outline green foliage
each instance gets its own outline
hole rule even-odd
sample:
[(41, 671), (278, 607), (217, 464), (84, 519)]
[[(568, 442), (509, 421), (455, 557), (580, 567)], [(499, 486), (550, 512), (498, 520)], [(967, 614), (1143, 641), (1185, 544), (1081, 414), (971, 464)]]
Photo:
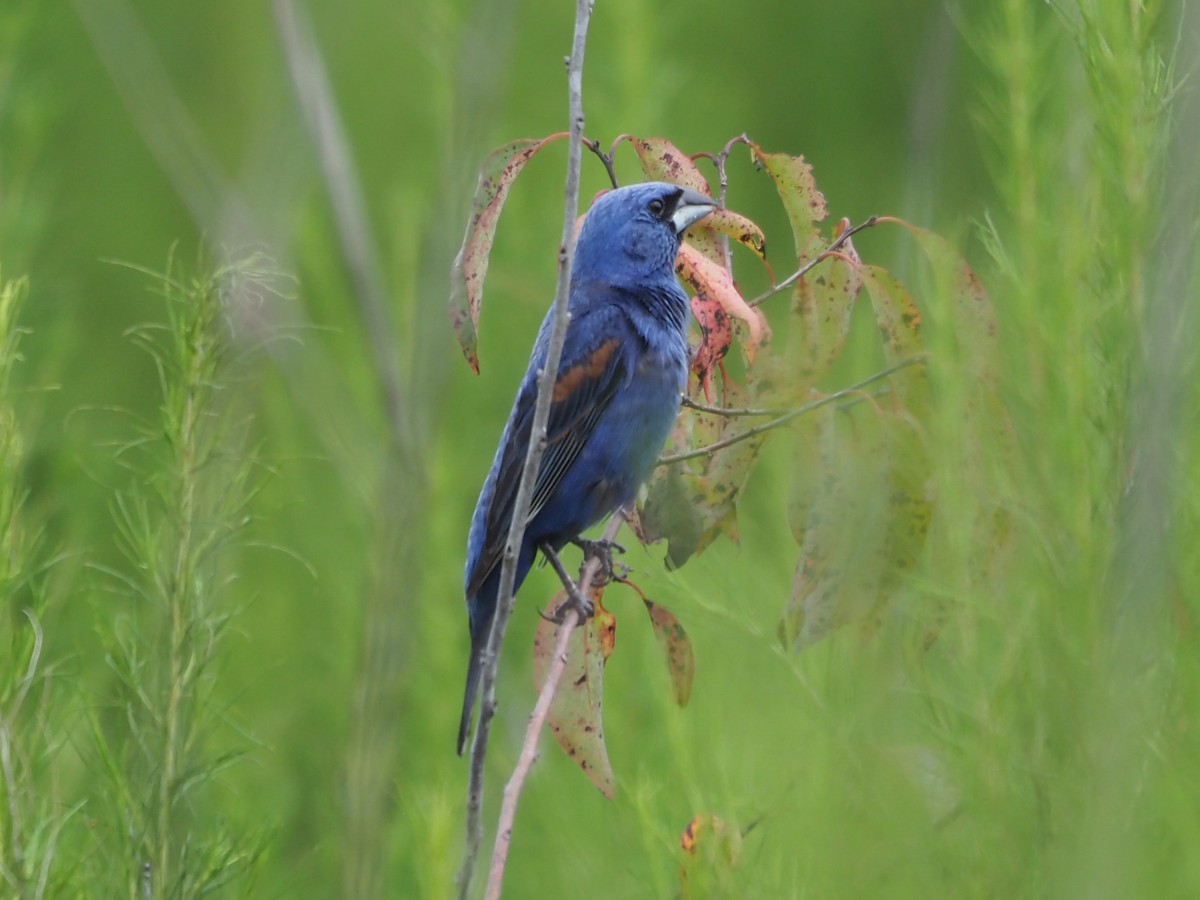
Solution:
[(191, 898), (246, 883), (259, 851), (257, 829), (224, 821), (208, 812), (221, 774), (245, 755), (247, 736), (232, 741), (226, 729), (234, 723), (214, 692), (223, 645), (235, 611), (228, 591), (237, 574), (227, 561), (247, 522), (247, 506), (253, 494), (253, 463), (246, 450), (251, 421), (236, 399), (226, 298), (237, 295), (246, 265), (234, 265), (188, 278), (171, 271), (156, 278), (167, 307), (166, 323), (136, 327), (129, 335), (153, 359), (162, 398), (157, 415), (116, 453), (131, 482), (115, 491), (113, 512), (117, 537), (128, 566), (101, 570), (117, 593), (129, 600), (128, 611), (100, 627), (113, 677), (112, 696), (93, 719), (94, 765), (102, 775), (97, 804), (108, 814), (101, 836), (104, 859), (124, 861), (121, 867), (107, 866), (95, 877), (115, 890), (122, 879), (128, 897)]
[[(801, 327), (855, 281), (850, 262), (827, 259), (826, 284), (762, 302), (773, 353), (811, 344), (829, 348), (824, 373), (805, 372), (812, 349), (786, 360), (823, 397), (860, 385), (767, 440), (738, 499), (738, 545), (720, 539), (670, 572), (658, 547), (626, 554), (638, 585), (686, 626), (696, 671), (684, 710), (635, 593), (614, 586), (605, 601), (622, 622), (621, 651), (605, 672), (605, 742), (619, 781), (610, 803), (558, 752), (544, 752), (520, 806), (506, 883), (510, 896), (939, 897), (1185, 897), (1200, 894), (1199, 793), (1200, 460), (1194, 96), (1185, 77), (1196, 51), (1196, 5), (1166, 0), (1003, 0), (990, 4), (769, 3), (744, 16), (713, 0), (676, 7), (626, 2), (597, 4), (583, 85), (589, 135), (665, 134), (681, 147), (716, 147), (736, 130), (813, 162), (829, 207), (856, 220), (889, 211), (949, 237), (947, 255), (894, 227), (855, 235), (858, 252), (899, 278), (919, 304), (924, 364), (860, 384), (887, 367), (865, 283), (848, 318)], [(465, 770), (451, 748), (467, 642), (460, 590), (466, 525), (535, 329), (551, 297), (561, 209), (563, 142), (544, 147), (504, 206), (478, 331), (484, 378), (460, 363), (440, 305), (478, 162), (502, 138), (562, 129), (568, 8), (560, 4), (309, 4), (384, 266), (413, 453), (396, 460), (355, 295), (312, 150), (283, 70), (267, 5), (87, 3), (0, 3), (0, 251), (5, 273), (29, 275), (26, 302), (6, 312), (0, 445), (0, 729), (12, 765), (0, 780), (0, 897), (141, 896), (141, 865), (165, 852), (174, 887), (210, 885), (210, 897), (449, 896), (459, 859)], [(797, 575), (808, 458), (835, 451), (849, 430), (922, 454), (933, 513), (922, 549), (888, 587), (892, 600), (871, 629), (839, 629), (792, 655), (776, 632)], [(181, 455), (189, 367), (181, 363), (195, 283), (178, 275), (167, 306), (145, 299), (145, 276), (98, 259), (160, 266), (169, 246), (263, 244), (298, 281), (295, 296), (238, 306), (237, 327), (208, 349), (217, 371), (193, 450), (213, 464), (193, 472), (195, 528), (183, 554)], [(797, 257), (773, 181), (740, 152), (730, 157), (728, 206), (755, 214), (773, 273), (749, 246), (733, 243), (736, 288), (754, 298)], [(532, 699), (529, 654), (536, 603), (520, 601), (510, 633), (489, 784), (502, 782)], [(892, 471), (843, 456), (836, 481), (808, 486), (809, 502), (833, 510), (878, 507)], [(162, 803), (171, 661), (170, 574), (183, 557), (193, 577), (176, 582), (188, 631), (175, 670), (196, 693), (177, 707), (175, 783)], [(923, 391), (921, 429), (901, 432), (884, 388)], [(951, 260), (966, 255), (993, 302), (982, 316)], [(876, 554), (905, 552), (883, 521), (866, 522)], [(829, 538), (852, 567), (866, 549), (853, 528)], [(634, 145), (614, 163), (622, 183), (644, 177)], [(533, 571), (522, 598), (549, 597), (554, 575)], [(607, 172), (590, 167), (582, 196), (608, 186)], [(692, 820), (704, 823), (691, 855), (679, 839)], [(739, 385), (748, 369), (736, 351), (723, 360)], [(150, 338), (164, 362), (137, 349)]]

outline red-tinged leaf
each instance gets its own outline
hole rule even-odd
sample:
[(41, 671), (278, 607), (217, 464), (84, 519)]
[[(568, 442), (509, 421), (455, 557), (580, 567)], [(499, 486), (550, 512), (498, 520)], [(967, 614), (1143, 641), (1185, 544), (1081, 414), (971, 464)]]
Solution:
[(685, 243), (681, 247), (676, 263), (676, 270), (685, 283), (689, 285), (695, 294), (702, 294), (716, 300), (727, 314), (745, 323), (749, 333), (747, 340), (742, 343), (748, 361), (752, 362), (758, 349), (770, 336), (769, 326), (761, 311), (748, 305), (737, 289), (727, 271)]
[(690, 639), (676, 616), (667, 609), (642, 596), (657, 638), (665, 653), (668, 668), (674, 689), (676, 702), (681, 707), (685, 707), (689, 701), (695, 674), (694, 654)]
[(484, 161), (472, 203), (472, 211), (462, 245), (452, 265), (449, 310), (451, 324), (468, 364), (477, 374), (479, 370), (477, 332), (485, 279), (497, 222), (511, 185), (526, 163), (544, 146), (568, 135), (561, 133), (541, 139), (521, 139), (495, 149)]
[(640, 138), (626, 135), (625, 137), (633, 145), (645, 174), (651, 179), (680, 185), (710, 196), (711, 192), (707, 181), (693, 161), (685, 154), (667, 140), (659, 138)]
[(854, 306), (862, 288), (861, 263), (851, 242), (847, 241), (841, 250), (831, 254), (806, 277), (797, 283), (793, 296), (793, 355), (799, 364), (799, 379), (802, 384), (811, 385), (827, 372), (844, 348), (849, 334)]
[(696, 376), (708, 404), (712, 404), (711, 376), (713, 371), (723, 360), (732, 342), (733, 332), (729, 318), (717, 300), (698, 293), (692, 298), (691, 307), (700, 329), (701, 339), (692, 356), (691, 370)]
[(825, 199), (813, 179), (811, 166), (803, 158), (781, 153), (777, 154), (764, 153), (756, 144), (750, 144), (751, 154), (755, 165), (765, 170), (773, 180), (784, 206), (793, 231), (798, 264), (802, 265), (820, 253), (826, 245), (817, 228), (817, 224), (825, 219), (828, 214)]
[[(607, 798), (612, 799), (615, 792), (615, 781), (604, 740), (602, 714), (604, 665), (615, 644), (616, 619), (602, 605), (603, 588), (591, 588), (590, 595), (596, 607), (596, 615), (583, 626), (574, 629), (568, 643), (567, 662), (547, 718), (547, 727), (568, 756), (578, 764), (589, 779)], [(557, 625), (542, 618), (535, 632), (533, 667), (535, 687), (540, 690), (553, 659)], [(548, 617), (565, 601), (565, 592), (560, 592), (545, 609)]]

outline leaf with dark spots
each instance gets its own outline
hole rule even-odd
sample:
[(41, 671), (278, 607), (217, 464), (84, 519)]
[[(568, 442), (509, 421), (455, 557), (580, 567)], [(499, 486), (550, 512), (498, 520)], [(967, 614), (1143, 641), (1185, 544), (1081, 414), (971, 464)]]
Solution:
[[(595, 606), (595, 616), (584, 625), (573, 630), (568, 643), (566, 666), (547, 717), (547, 727), (568, 756), (575, 761), (601, 793), (612, 800), (615, 792), (615, 780), (605, 745), (602, 718), (604, 665), (615, 645), (616, 618), (602, 606), (603, 588), (592, 587), (589, 594)], [(534, 641), (533, 671), (535, 687), (540, 689), (553, 660), (557, 624), (544, 618), (537, 625)], [(561, 590), (546, 608), (546, 615), (551, 617), (567, 597)]]
[(642, 596), (657, 638), (664, 651), (669, 672), (673, 685), (676, 703), (681, 707), (686, 706), (690, 698), (695, 672), (694, 654), (690, 639), (676, 616), (667, 609)]
[(700, 329), (701, 339), (692, 356), (691, 370), (704, 394), (707, 403), (712, 404), (712, 391), (711, 378), (714, 369), (721, 364), (732, 342), (733, 332), (729, 317), (716, 299), (699, 294), (693, 297), (691, 303), (692, 310)]
[(694, 294), (701, 294), (716, 300), (726, 314), (746, 323), (749, 334), (742, 346), (748, 362), (752, 362), (760, 346), (770, 338), (770, 329), (765, 317), (759, 309), (749, 306), (736, 287), (728, 271), (685, 243), (681, 246), (675, 269)]
[(478, 346), (478, 325), (483, 296), (483, 287), (498, 220), (509, 190), (526, 163), (547, 144), (568, 136), (565, 132), (538, 139), (520, 139), (498, 148), (489, 155), (482, 166), (463, 243), (452, 265), (449, 316), (455, 335), (468, 363), (475, 372), (479, 371)]
[(803, 265), (821, 252), (826, 245), (816, 226), (828, 216), (824, 195), (818, 190), (813, 178), (811, 165), (801, 156), (793, 156), (783, 153), (765, 153), (753, 142), (750, 146), (753, 162), (768, 173), (774, 182), (792, 228), (798, 265)]
[(702, 220), (702, 224), (716, 232), (727, 236), (751, 251), (762, 261), (766, 263), (766, 240), (764, 234), (757, 224), (741, 214), (728, 209), (716, 209)]
[[(793, 293), (792, 357), (798, 362), (798, 376), (801, 384), (810, 385), (816, 382), (827, 372), (844, 348), (849, 335), (853, 310), (863, 285), (860, 260), (851, 242), (847, 241), (840, 251), (830, 254), (814, 271), (813, 276), (799, 280)], [(842, 220), (842, 228), (848, 225), (848, 220)]]
[(711, 192), (707, 180), (689, 156), (681, 151), (670, 142), (661, 138), (640, 138), (627, 135), (624, 137), (633, 145), (645, 174), (652, 180), (664, 181), (683, 186), (709, 196)]

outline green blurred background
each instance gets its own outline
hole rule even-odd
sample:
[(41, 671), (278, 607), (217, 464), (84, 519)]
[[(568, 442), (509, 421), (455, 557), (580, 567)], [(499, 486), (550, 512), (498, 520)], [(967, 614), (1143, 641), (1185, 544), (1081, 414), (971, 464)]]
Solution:
[[(773, 441), (740, 506), (741, 535), (667, 573), (657, 546), (629, 552), (642, 586), (679, 615), (695, 642), (698, 673), (690, 707), (675, 709), (663, 663), (634, 599), (615, 605), (622, 637), (607, 674), (606, 732), (619, 789), (607, 802), (549, 741), (520, 806), (506, 886), (511, 897), (1077, 897), (1200, 896), (1200, 701), (1196, 340), (1196, 105), (1182, 77), (1194, 67), (1197, 25), (1186, 4), (1109, 2), (685, 3), (599, 0), (583, 79), (588, 135), (663, 135), (687, 151), (715, 150), (743, 130), (766, 149), (806, 155), (835, 217), (897, 214), (959, 242), (992, 293), (1017, 452), (965, 467), (955, 361), (972, 352), (938, 329), (938, 300), (929, 300), (931, 375), (941, 400), (930, 432), (941, 517), (898, 601), (898, 620), (944, 611), (943, 635), (928, 652), (901, 620), (866, 641), (852, 628), (794, 657), (774, 637), (798, 555), (787, 526), (788, 445)], [(171, 827), (179, 847), (214, 841), (251, 849), (215, 895), (265, 897), (449, 897), (461, 852), (467, 764), (452, 753), (467, 649), (461, 583), (466, 527), (537, 325), (552, 295), (566, 145), (547, 148), (513, 190), (494, 248), (481, 327), (481, 378), (465, 366), (446, 321), (447, 273), (463, 229), (478, 163), (493, 145), (565, 129), (570, 2), (310, 2), (300, 7), (325, 66), (361, 190), (391, 335), (365, 324), (320, 162), (290, 77), (270, 3), (7, 0), (0, 10), (0, 274), (30, 280), (5, 428), (20, 432), (21, 527), (41, 537), (22, 563), (39, 577), (5, 587), (5, 730), (23, 762), (1, 790), (22, 812), (1, 836), (9, 873), (45, 861), (47, 896), (140, 896), (142, 863), (110, 783), (154, 777), (148, 769), (103, 775), (95, 731), (119, 751), (141, 732), (121, 717), (113, 644), (145, 642), (147, 684), (154, 683), (155, 610), (120, 587), (140, 574), (115, 529), (120, 499), (149, 477), (128, 445), (159, 430), (160, 376), (129, 329), (168, 319), (159, 280), (135, 267), (184, 275), (257, 252), (273, 272), (233, 296), (234, 350), (216, 405), (232, 421), (226, 452), (244, 454), (255, 490), (207, 602), (232, 618), (207, 671), (197, 760), (245, 750), (229, 767), (204, 771)], [(486, 818), (491, 823), (533, 699), (529, 657), (535, 602), (553, 592), (552, 574), (531, 575), (509, 632), (489, 772)], [(769, 182), (735, 154), (729, 201), (766, 228), (777, 276), (787, 275), (790, 238)], [(979, 497), (1000, 501), (1015, 522), (1008, 564), (980, 573), (969, 527)], [(746, 830), (737, 852), (718, 846), (680, 883), (679, 833), (700, 813)], [(893, 230), (863, 234), (858, 250), (921, 286), (914, 248)], [(12, 716), (12, 687), (26, 670), (30, 603), (45, 635), (34, 702)], [(391, 347), (401, 401), (388, 419), (371, 337)], [(585, 157), (583, 198), (605, 186), (603, 169)], [(40, 895), (14, 874), (0, 896)], [(870, 373), (852, 353), (840, 378)], [(636, 177), (628, 147), (618, 169)], [(187, 895), (155, 882), (153, 896)]]

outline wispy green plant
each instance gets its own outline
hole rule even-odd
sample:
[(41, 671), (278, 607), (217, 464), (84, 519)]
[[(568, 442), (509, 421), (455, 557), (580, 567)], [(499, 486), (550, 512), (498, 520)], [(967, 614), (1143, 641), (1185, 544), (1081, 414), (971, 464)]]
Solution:
[(18, 317), (26, 292), (25, 280), (0, 281), (0, 893), (25, 900), (55, 894), (70, 867), (62, 863), (58, 838), (73, 812), (58, 805), (58, 798), (47, 794), (46, 764), (56, 741), (46, 713), (49, 703), (42, 623), (46, 599), (45, 568), (40, 559), (38, 533), (25, 517), (24, 448), (13, 383), (13, 369), (20, 359)]
[(116, 851), (105, 863), (109, 877), (119, 876), (130, 898), (191, 898), (245, 884), (259, 851), (256, 833), (212, 816), (220, 773), (243, 756), (247, 739), (230, 737), (227, 716), (214, 699), (222, 644), (235, 610), (231, 588), (236, 576), (226, 560), (248, 520), (247, 505), (254, 492), (255, 463), (247, 448), (251, 420), (239, 403), (225, 299), (246, 272), (236, 263), (186, 279), (172, 268), (154, 278), (166, 302), (167, 322), (134, 327), (128, 334), (154, 360), (161, 397), (157, 418), (142, 425), (136, 437), (118, 449), (118, 459), (133, 477), (130, 485), (116, 493), (113, 510), (117, 537), (129, 562), (128, 570), (103, 570), (131, 602), (128, 611), (101, 624), (118, 693), (109, 715), (94, 720), (97, 752), (105, 774), (103, 810), (111, 816), (109, 835)]

